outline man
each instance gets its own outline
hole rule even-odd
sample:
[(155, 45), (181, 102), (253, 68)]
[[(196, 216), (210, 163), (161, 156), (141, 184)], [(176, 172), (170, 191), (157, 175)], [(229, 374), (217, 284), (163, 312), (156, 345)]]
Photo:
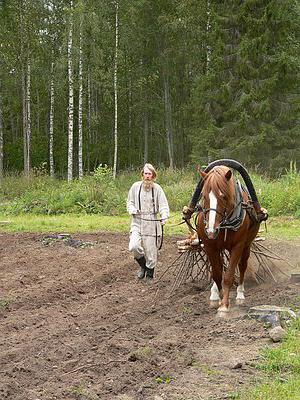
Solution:
[(140, 267), (137, 278), (142, 279), (146, 276), (147, 280), (151, 281), (154, 275), (154, 271), (157, 263), (158, 249), (161, 240), (162, 232), (162, 227), (169, 216), (169, 208), (167, 200), (163, 190), (158, 184), (154, 182), (157, 176), (155, 168), (151, 164), (146, 163), (141, 171), (142, 181), (135, 182), (129, 190), (127, 201), (127, 211), (132, 217), (131, 229), (130, 234), (129, 251), (133, 252), (134, 258), (138, 263)]

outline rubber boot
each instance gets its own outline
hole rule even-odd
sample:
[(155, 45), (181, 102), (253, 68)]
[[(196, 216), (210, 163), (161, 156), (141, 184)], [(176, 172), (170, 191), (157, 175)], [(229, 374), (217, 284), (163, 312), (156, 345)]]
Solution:
[(151, 269), (147, 268), (146, 269), (146, 279), (149, 283), (150, 282), (153, 280), (154, 274), (154, 268)]
[(145, 276), (147, 268), (146, 265), (146, 260), (144, 256), (140, 257), (142, 258), (137, 259), (135, 258), (136, 262), (137, 261), (140, 266), (140, 270), (137, 275), (138, 279), (143, 279)]

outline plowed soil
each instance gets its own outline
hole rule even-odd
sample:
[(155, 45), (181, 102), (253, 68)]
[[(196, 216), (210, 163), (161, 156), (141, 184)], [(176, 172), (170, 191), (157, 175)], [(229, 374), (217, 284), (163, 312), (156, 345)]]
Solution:
[[(266, 304), (299, 308), (300, 284), (290, 283), (289, 279), (276, 283), (267, 283), (248, 287), (246, 305), (237, 310), (233, 305), (229, 318), (224, 319), (216, 318), (216, 311), (208, 307), (209, 291), (200, 291), (197, 285), (186, 284), (170, 296), (170, 288), (174, 277), (171, 272), (163, 273), (177, 256), (176, 239), (167, 238), (161, 251), (155, 282), (151, 285), (136, 280), (137, 267), (127, 249), (128, 236), (120, 234), (99, 233), (73, 236), (74, 241), (57, 240), (36, 234), (2, 234), (0, 239), (0, 399), (21, 400), (94, 400), (99, 399), (148, 400), (172, 400), (227, 399), (229, 394), (254, 383), (260, 377), (255, 365), (259, 358), (259, 350), (267, 345), (274, 346), (269, 337), (267, 329), (262, 323), (243, 317), (250, 306)], [(299, 268), (300, 242), (293, 243), (273, 242), (268, 245)], [(283, 261), (281, 267), (290, 273), (290, 267)]]

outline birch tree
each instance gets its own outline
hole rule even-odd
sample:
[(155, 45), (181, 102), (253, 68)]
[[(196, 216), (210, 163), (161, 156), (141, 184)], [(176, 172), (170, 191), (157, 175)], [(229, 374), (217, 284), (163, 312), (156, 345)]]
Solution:
[(28, 59), (27, 64), (26, 85), (26, 115), (27, 119), (26, 128), (26, 155), (24, 163), (25, 165), (25, 174), (28, 176), (30, 172), (31, 162), (30, 158), (31, 146), (31, 64), (30, 59)]
[(22, 101), (23, 131), (23, 158), (24, 172), (25, 176), (29, 176), (30, 168), (30, 138), (31, 134), (30, 117), (30, 62), (28, 58), (28, 42), (25, 41), (28, 35), (27, 28), (27, 7), (28, 5), (26, 0), (19, 2), (20, 28), (20, 32), (21, 52), (20, 56), (21, 66)]
[(113, 177), (115, 180), (117, 172), (118, 150), (118, 80), (117, 82), (118, 74), (118, 52), (119, 30), (119, 16), (118, 12), (119, 4), (117, 0), (115, 3), (115, 49), (114, 72), (114, 149), (113, 172)]
[(69, 87), (68, 96), (68, 155), (68, 167), (67, 178), (70, 182), (73, 178), (73, 137), (74, 115), (74, 101), (73, 64), (72, 56), (73, 50), (73, 1), (71, 1), (70, 10), (70, 16), (68, 38), (68, 89)]
[(0, 83), (0, 179), (4, 178), (3, 177), (3, 160), (4, 156), (3, 149), (3, 121), (2, 104), (2, 95), (1, 91), (2, 87), (1, 86), (1, 81)]
[[(50, 175), (53, 179), (55, 173), (54, 166), (54, 98), (55, 94), (54, 89), (54, 63), (53, 58), (51, 63), (50, 82), (50, 101), (49, 122), (49, 157)], [(52, 59), (53, 57), (53, 51), (52, 53)]]
[(83, 63), (82, 56), (83, 58), (82, 45), (82, 20), (83, 18), (80, 10), (79, 33), (79, 68), (78, 77), (79, 81), (78, 104), (78, 167), (79, 179), (82, 179), (83, 175), (83, 125), (82, 118), (83, 112), (82, 108), (83, 102)]
[(165, 125), (167, 141), (168, 154), (169, 158), (169, 165), (170, 169), (174, 169), (174, 149), (173, 132), (172, 111), (170, 91), (169, 78), (167, 67), (167, 60), (163, 67), (163, 76), (164, 96), (165, 118)]

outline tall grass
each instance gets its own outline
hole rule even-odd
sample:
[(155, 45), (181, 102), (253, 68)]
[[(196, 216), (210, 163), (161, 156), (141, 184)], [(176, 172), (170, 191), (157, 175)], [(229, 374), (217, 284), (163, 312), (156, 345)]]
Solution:
[[(10, 175), (2, 179), (0, 187), (0, 212), (8, 214), (16, 214), (29, 213), (47, 215), (53, 215), (71, 213), (118, 215), (126, 213), (126, 200), (128, 191), (133, 182), (140, 179), (139, 172), (124, 172), (113, 181), (112, 172), (108, 167), (98, 167), (91, 176), (87, 176), (83, 179), (70, 182), (54, 179), (40, 173), (27, 178), (22, 176)], [(266, 208), (271, 216), (290, 215), (300, 218), (300, 175), (294, 171), (290, 171), (285, 175), (275, 180), (255, 174), (251, 174), (261, 205)], [(162, 169), (159, 173), (157, 182), (161, 184), (167, 196), (171, 210), (175, 212), (181, 212), (183, 206), (189, 203), (199, 178), (196, 172), (190, 169), (172, 171), (168, 169)]]

